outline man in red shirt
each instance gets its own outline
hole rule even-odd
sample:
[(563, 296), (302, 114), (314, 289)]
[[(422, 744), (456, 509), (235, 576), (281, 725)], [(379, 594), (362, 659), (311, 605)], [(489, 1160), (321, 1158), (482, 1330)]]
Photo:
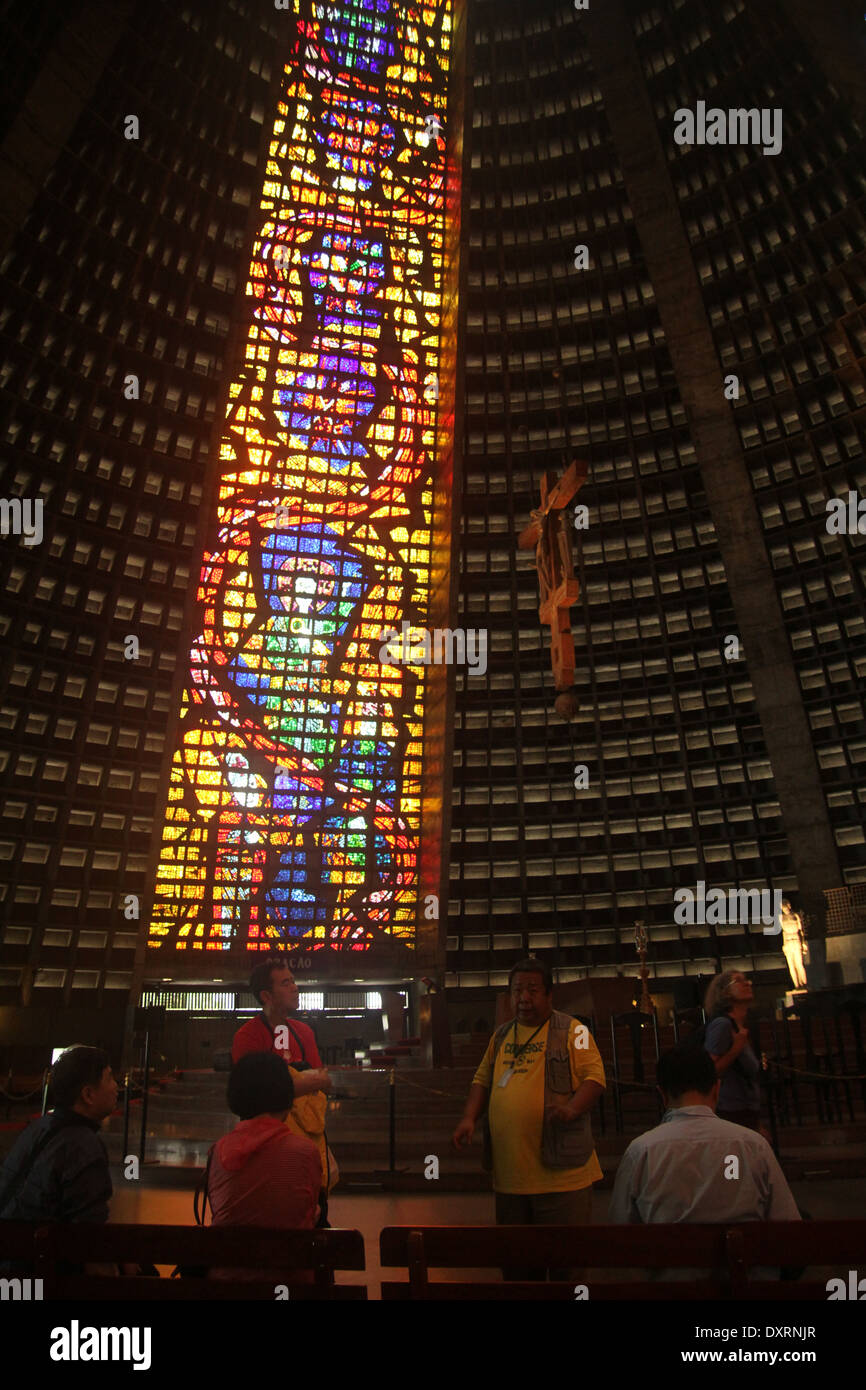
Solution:
[(255, 966), (250, 977), (250, 987), (262, 1006), (262, 1013), (239, 1028), (233, 1040), (232, 1061), (235, 1066), (242, 1057), (257, 1053), (273, 1053), (287, 1064), (293, 1084), (294, 1101), (287, 1124), (294, 1133), (311, 1139), (319, 1151), (321, 1162), (320, 1224), (327, 1225), (327, 1194), (335, 1179), (335, 1167), (333, 1157), (328, 1148), (325, 1130), (326, 1096), (332, 1085), (329, 1073), (323, 1068), (312, 1029), (307, 1024), (288, 1018), (299, 1003), (299, 992), (292, 973), (284, 958), (277, 956), (267, 958)]
[(250, 987), (262, 1006), (262, 1013), (243, 1025), (235, 1035), (232, 1048), (232, 1062), (237, 1063), (241, 1057), (253, 1052), (274, 1052), (292, 1066), (305, 1063), (311, 1069), (293, 1073), (295, 1099), (319, 1091), (327, 1093), (331, 1088), (331, 1077), (322, 1066), (312, 1029), (299, 1020), (290, 1021), (289, 1015), (298, 1007), (299, 991), (291, 971), (283, 958), (269, 957), (255, 966), (250, 977)]

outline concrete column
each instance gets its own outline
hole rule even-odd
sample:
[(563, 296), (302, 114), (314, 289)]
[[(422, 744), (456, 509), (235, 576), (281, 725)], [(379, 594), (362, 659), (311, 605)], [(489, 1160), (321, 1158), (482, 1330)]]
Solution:
[(381, 993), (382, 1003), (382, 1009), (387, 1021), (384, 1031), (385, 1036), (384, 1040), (388, 1044), (399, 1044), (404, 1038), (404, 1015), (403, 1002), (400, 994), (393, 990), (382, 989)]
[(724, 370), (717, 354), (691, 250), (633, 38), (630, 19), (621, 0), (592, 4), (582, 21), (647, 266), (690, 429), (714, 526), (772, 769), (790, 851), (812, 937), (825, 935), (824, 890), (842, 884), (842, 877), (808, 723), (745, 458), (731, 408), (723, 393)]
[(449, 1024), (444, 991), (441, 988), (438, 992), (421, 996), (419, 1000), (419, 1029), (421, 1040), (421, 1053), (425, 1066), (430, 1068), (449, 1067), (453, 1065)]

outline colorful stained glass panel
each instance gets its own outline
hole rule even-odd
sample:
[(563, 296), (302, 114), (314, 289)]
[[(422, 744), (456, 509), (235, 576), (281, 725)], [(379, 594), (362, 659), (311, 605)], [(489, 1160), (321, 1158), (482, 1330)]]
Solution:
[(426, 675), (423, 668), (382, 661), (383, 632), (428, 623), (437, 528), (436, 495), (441, 437), (447, 84), (451, 33), (451, 0), (416, 7), (375, 0), (320, 4), (296, 0), (292, 49), (273, 126), (247, 291), (247, 334), (243, 362), (229, 390), (211, 540), (203, 558), (158, 865), (149, 941), (152, 948), (269, 949), (280, 943), (362, 951), (386, 938), (412, 945), (418, 907)]

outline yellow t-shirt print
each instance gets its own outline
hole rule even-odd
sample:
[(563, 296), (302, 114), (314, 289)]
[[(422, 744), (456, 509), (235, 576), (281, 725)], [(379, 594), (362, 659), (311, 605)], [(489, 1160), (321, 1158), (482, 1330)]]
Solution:
[[(526, 1194), (577, 1190), (601, 1179), (602, 1171), (595, 1152), (581, 1168), (553, 1169), (544, 1166), (541, 1159), (545, 1060), (549, 1021), (537, 1033), (535, 1025), (517, 1025), (515, 1046), (515, 1030), (512, 1024), (499, 1049), (491, 1087), (492, 1038), (473, 1080), (490, 1091), (488, 1116), (493, 1149), (493, 1185), (495, 1191)], [(575, 1036), (581, 1025), (574, 1019), (569, 1030), (568, 1047), (573, 1091), (587, 1078), (605, 1085), (604, 1067), (599, 1052), (591, 1035), (583, 1048), (575, 1047)], [(511, 1075), (504, 1086), (500, 1083), (510, 1071)]]

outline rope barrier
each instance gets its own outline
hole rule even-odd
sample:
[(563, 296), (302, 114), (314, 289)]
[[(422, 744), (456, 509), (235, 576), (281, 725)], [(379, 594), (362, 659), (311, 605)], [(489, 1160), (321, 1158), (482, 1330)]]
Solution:
[(866, 1072), (861, 1074), (842, 1072), (838, 1073), (826, 1072), (814, 1072), (792, 1067), (773, 1059), (768, 1059), (768, 1065), (792, 1074), (818, 1080), (825, 1082), (866, 1080)]
[[(789, 1066), (774, 1060), (768, 1060), (767, 1069), (771, 1066), (798, 1076), (825, 1082), (840, 1081), (866, 1081), (866, 1073), (834, 1073), (814, 1072)], [(411, 1086), (425, 1093), (460, 1100), (464, 1098), (465, 1092), (446, 1091), (411, 1080), (405, 1075), (398, 1072), (397, 1076), (400, 1083)], [(613, 1088), (656, 1092), (655, 1084), (609, 1078), (605, 1093), (610, 1093)]]
[[(406, 1075), (397, 1072), (398, 1082), (411, 1086), (425, 1093), (443, 1097), (461, 1100), (465, 1098), (465, 1091), (446, 1091), (411, 1080)], [(627, 1086), (632, 1089), (644, 1089), (650, 1091), (655, 1091), (655, 1086), (647, 1083), (642, 1083), (623, 1081), (622, 1082), (611, 1079), (608, 1083), (607, 1091), (613, 1086), (622, 1087)]]
[[(399, 1083), (410, 1085), (423, 1092), (443, 1097), (461, 1100), (465, 1098), (465, 1091), (446, 1091), (411, 1080), (406, 1076), (398, 1071), (397, 1076)], [(615, 1086), (619, 1088), (628, 1087), (633, 1090), (641, 1089), (653, 1092), (657, 1089), (651, 1084), (609, 1079), (606, 1092)]]
[(448, 1098), (465, 1099), (465, 1092), (444, 1091), (438, 1088), (424, 1085), (416, 1081), (411, 1080), (403, 1074), (398, 1071), (397, 1076), (398, 1081), (409, 1086), (413, 1086), (417, 1089), (423, 1092)]
[(0, 1088), (0, 1096), (11, 1102), (22, 1101), (31, 1099), (41, 1095), (42, 1091), (41, 1084), (36, 1090), (25, 1093), (14, 1094), (7, 1092), (4, 1088)]

